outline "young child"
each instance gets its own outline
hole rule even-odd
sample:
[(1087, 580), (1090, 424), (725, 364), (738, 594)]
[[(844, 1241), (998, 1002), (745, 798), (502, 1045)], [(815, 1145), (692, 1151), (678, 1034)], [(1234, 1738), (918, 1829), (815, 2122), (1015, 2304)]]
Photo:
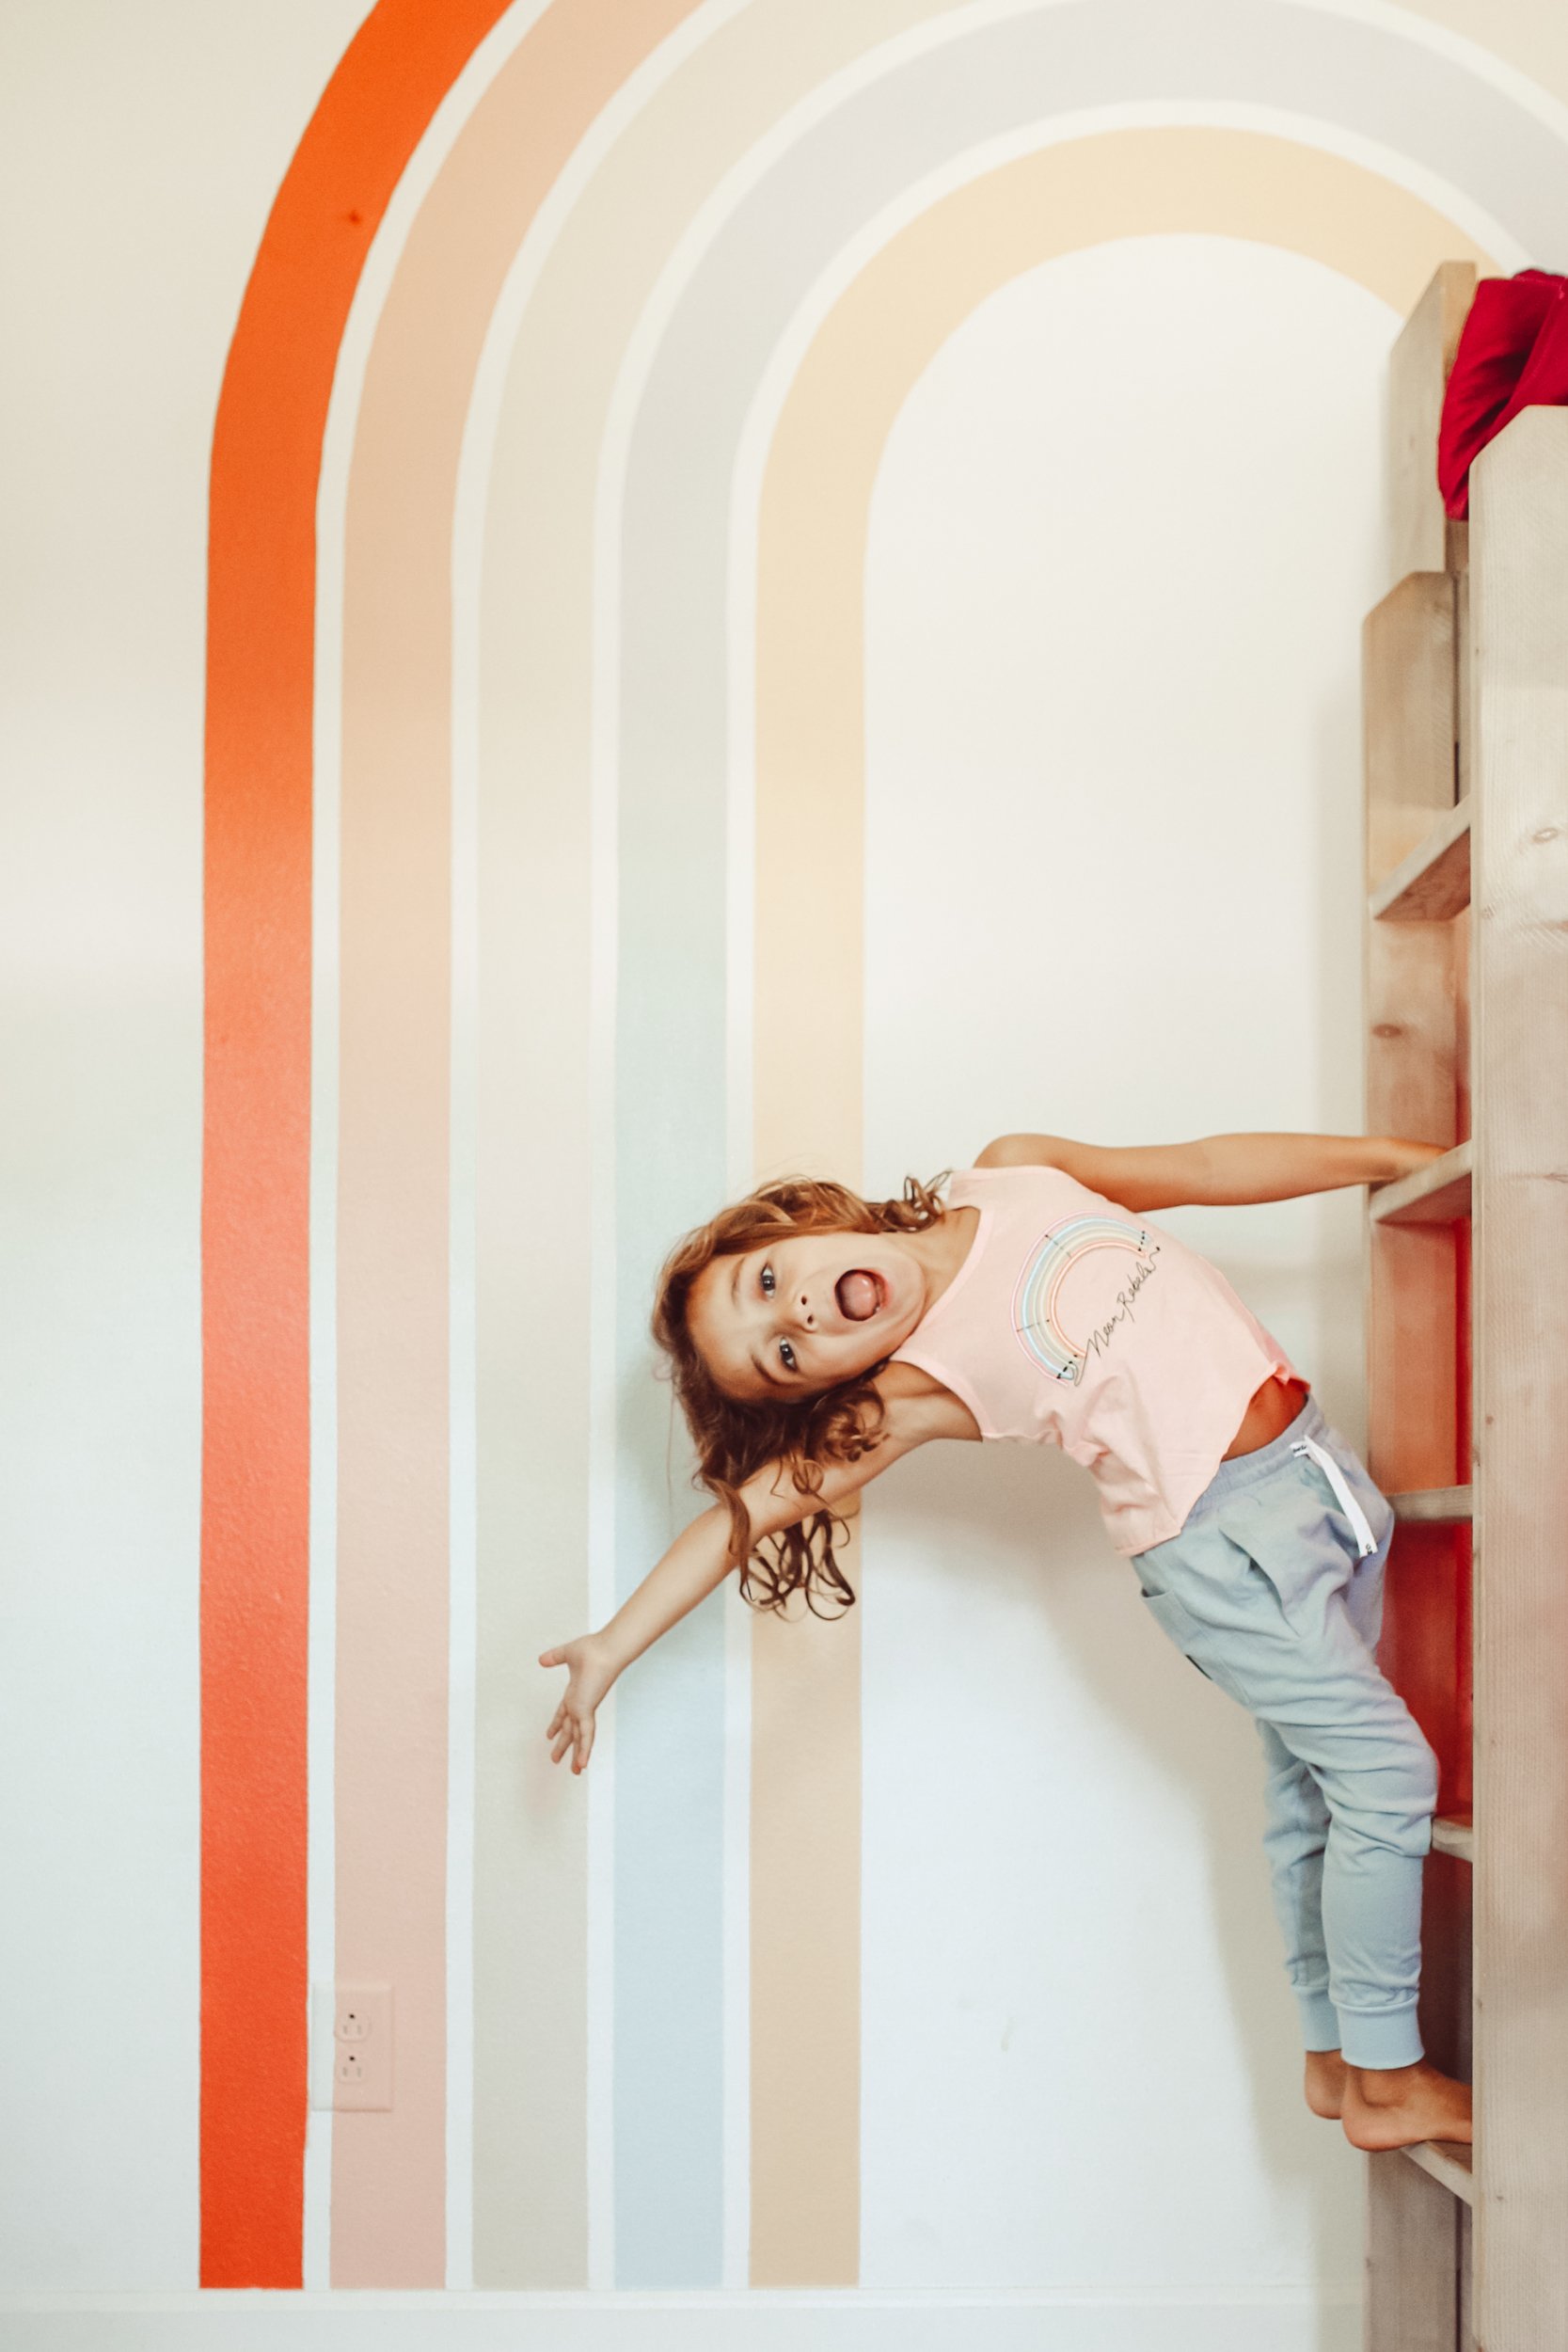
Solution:
[(1103, 1150), (1049, 1136), (1001, 1136), (941, 1191), (908, 1179), (902, 1200), (869, 1203), (839, 1184), (797, 1178), (765, 1185), (685, 1239), (663, 1268), (654, 1320), (714, 1503), (691, 1523), (604, 1628), (542, 1654), (570, 1678), (546, 1736), (580, 1773), (592, 1751), (597, 1705), (626, 1665), (738, 1567), (740, 1593), (755, 1605), (855, 1599), (834, 1556), (835, 1510), (901, 1456), (936, 1438), (1056, 1443), (1091, 1471), (1113, 1546), (1132, 1562), (1149, 1612), (1189, 1660), (1256, 1718), (1267, 1760), (1265, 1849), (1305, 2039), (1307, 2103), (1365, 2150), (1471, 2137), (1469, 2089), (1425, 2063), (1417, 2020), (1422, 1872), (1437, 1790), (1434, 1754), (1374, 1661), (1394, 1512), (1283, 1352), (1214, 1267), (1148, 1216), (1174, 1204), (1258, 1202), (1400, 1178), (1439, 1155), (1439, 1146), (1395, 1139), (1264, 1134), (1222, 1136), (1171, 1147)]

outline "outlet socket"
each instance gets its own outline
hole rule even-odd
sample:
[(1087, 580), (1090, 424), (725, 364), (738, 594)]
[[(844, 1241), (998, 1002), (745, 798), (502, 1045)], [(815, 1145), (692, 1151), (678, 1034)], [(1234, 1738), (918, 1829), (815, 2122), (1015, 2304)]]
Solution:
[(311, 2105), (339, 2111), (387, 2111), (393, 2105), (393, 1996), (390, 1985), (345, 1984), (314, 1986), (312, 1990)]

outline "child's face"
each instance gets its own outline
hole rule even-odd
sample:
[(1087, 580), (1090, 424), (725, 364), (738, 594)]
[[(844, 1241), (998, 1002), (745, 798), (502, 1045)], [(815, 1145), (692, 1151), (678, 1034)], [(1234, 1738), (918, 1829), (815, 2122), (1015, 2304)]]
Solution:
[(687, 1313), (689, 1337), (723, 1391), (744, 1401), (808, 1396), (866, 1371), (892, 1353), (913, 1329), (925, 1309), (925, 1277), (920, 1262), (896, 1234), (844, 1232), (788, 1234), (748, 1252), (713, 1259), (693, 1282)]

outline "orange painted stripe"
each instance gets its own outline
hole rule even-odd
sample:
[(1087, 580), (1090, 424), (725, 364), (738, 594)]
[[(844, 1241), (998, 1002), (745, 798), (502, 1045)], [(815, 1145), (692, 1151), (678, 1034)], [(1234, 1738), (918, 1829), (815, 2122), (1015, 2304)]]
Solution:
[(322, 443), (339, 347), (362, 264), (389, 197), (441, 98), (499, 16), (505, 0), (381, 0), (345, 54), (303, 137), (267, 222), (229, 357), (215, 421), (210, 500), (205, 847), (206, 1002), (202, 1231), (201, 1930), (200, 2283), (208, 2287), (301, 2284), (303, 2162), (307, 2108), (307, 1778), (310, 907), (315, 501)]

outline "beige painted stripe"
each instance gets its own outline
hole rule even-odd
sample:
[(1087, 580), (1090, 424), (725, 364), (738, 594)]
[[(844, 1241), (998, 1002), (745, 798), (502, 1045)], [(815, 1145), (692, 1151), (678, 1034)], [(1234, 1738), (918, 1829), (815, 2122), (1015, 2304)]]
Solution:
[[(630, 71), (690, 5), (690, 0), (627, 0), (609, 15), (592, 0), (562, 0), (540, 20), (484, 95), (416, 221), (385, 307), (367, 371), (347, 503), (343, 665), (341, 1037), (339, 1346), (341, 1438), (337, 1747), (337, 1963), (340, 1981), (391, 1982), (396, 2013), (396, 2102), (389, 2112), (339, 2116), (333, 2141), (332, 2276), (334, 2286), (441, 2286), (445, 2270), (445, 1875), (448, 1634), (448, 1128), (450, 1016), (451, 551), (456, 473), (467, 406), (487, 323), (516, 247), (582, 132)], [(585, 2235), (580, 2021), (576, 2065), (553, 2073), (560, 2110), (531, 2115), (565, 2182), (534, 2238), (548, 2284), (582, 2282)], [(535, 1912), (561, 1932), (557, 1977), (580, 1988), (583, 1863), (580, 1821), (554, 1842), (557, 1883), (530, 1889)]]
[[(1246, 238), (1310, 257), (1369, 289), (1402, 315), (1440, 259), (1486, 256), (1431, 206), (1358, 165), (1259, 134), (1183, 128), (1127, 131), (1050, 147), (986, 175), (933, 206), (881, 250), (843, 296), (812, 343), (782, 416), (766, 471), (759, 538), (757, 630), (755, 1121), (759, 1169), (794, 1166), (856, 1182), (862, 1160), (863, 736), (863, 588), (870, 494), (899, 406), (944, 341), (982, 300), (1016, 276), (1065, 252), (1117, 238), (1180, 231)], [(760, 2286), (854, 2281), (858, 2274), (860, 2040), (859, 1973), (860, 1720), (857, 1617), (836, 1626), (759, 1624), (753, 1654), (752, 1952), (752, 2280)]]

